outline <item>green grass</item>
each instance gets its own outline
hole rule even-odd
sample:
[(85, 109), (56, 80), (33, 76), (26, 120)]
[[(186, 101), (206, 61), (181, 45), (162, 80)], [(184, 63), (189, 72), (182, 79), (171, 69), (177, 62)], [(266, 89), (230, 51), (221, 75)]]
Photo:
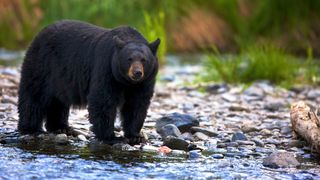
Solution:
[(310, 57), (308, 59), (302, 60), (285, 52), (284, 50), (270, 46), (264, 46), (259, 48), (251, 48), (244, 50), (238, 55), (227, 55), (221, 56), (216, 50), (212, 53), (209, 53), (204, 63), (205, 73), (199, 77), (201, 81), (222, 81), (230, 83), (251, 83), (258, 80), (267, 80), (273, 83), (287, 87), (297, 83), (310, 84), (315, 84), (319, 83), (319, 64)]

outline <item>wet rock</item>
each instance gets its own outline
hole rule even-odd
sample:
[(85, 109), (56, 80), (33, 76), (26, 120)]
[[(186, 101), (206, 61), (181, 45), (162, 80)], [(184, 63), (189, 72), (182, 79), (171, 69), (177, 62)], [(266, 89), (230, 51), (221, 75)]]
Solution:
[(210, 137), (214, 137), (218, 135), (219, 134), (215, 131), (214, 130), (200, 127), (191, 127), (191, 132), (193, 133), (200, 132)]
[(233, 134), (231, 140), (232, 141), (234, 142), (239, 140), (244, 141), (248, 140), (246, 136), (242, 133), (241, 132), (237, 132)]
[(164, 126), (163, 126), (159, 132), (160, 136), (161, 134), (162, 139), (166, 139), (168, 136), (179, 137), (181, 136), (181, 133), (179, 129), (173, 124), (168, 124)]
[(84, 142), (88, 141), (86, 137), (83, 135), (81, 134), (76, 137), (81, 141), (86, 141)]
[(299, 165), (300, 164), (295, 157), (293, 153), (287, 152), (274, 152), (263, 160), (263, 165), (267, 167), (273, 168), (288, 167), (295, 167)]
[(172, 149), (181, 150), (187, 151), (188, 149), (188, 147), (189, 143), (183, 139), (182, 138), (172, 137), (173, 136), (169, 137), (171, 136), (168, 137), (164, 140), (163, 145), (168, 147)]
[(199, 126), (199, 120), (192, 116), (187, 114), (173, 113), (171, 114), (169, 114), (161, 118), (156, 121), (156, 126), (157, 132), (160, 132), (162, 127), (168, 124), (174, 124), (179, 129), (181, 133), (188, 132), (189, 132), (191, 127), (194, 126)]
[(224, 155), (222, 154), (215, 154), (211, 155), (212, 158), (219, 159), (223, 159), (224, 157)]
[(230, 111), (241, 111), (250, 112), (250, 109), (249, 108), (242, 105), (236, 104), (232, 104), (229, 108)]
[(251, 146), (255, 145), (255, 142), (251, 141), (246, 140), (248, 141), (244, 140), (237, 140), (237, 143), (240, 145), (250, 145)]
[(197, 132), (193, 135), (195, 140), (199, 140), (204, 141), (210, 138), (208, 137), (210, 136), (208, 136), (201, 132)]
[(133, 151), (137, 150), (137, 149), (130, 145), (125, 143), (115, 143), (117, 144), (113, 144), (112, 147), (117, 150), (124, 151)]
[(68, 142), (68, 138), (66, 134), (57, 134), (55, 137), (54, 141), (59, 144), (67, 144)]
[(201, 156), (201, 151), (199, 150), (191, 150), (193, 151), (189, 151), (189, 159), (196, 159), (201, 157), (202, 155)]

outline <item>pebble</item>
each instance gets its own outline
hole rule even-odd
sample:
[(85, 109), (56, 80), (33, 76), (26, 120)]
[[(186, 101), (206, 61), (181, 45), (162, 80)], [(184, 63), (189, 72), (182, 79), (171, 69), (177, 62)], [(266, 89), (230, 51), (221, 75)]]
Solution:
[(257, 138), (253, 138), (252, 141), (257, 145), (255, 146), (264, 147), (264, 143), (261, 139)]
[(241, 126), (241, 130), (245, 133), (253, 132), (258, 131), (260, 130), (253, 124), (246, 123)]
[(117, 150), (124, 151), (133, 151), (138, 150), (136, 148), (128, 144), (124, 143), (115, 143), (117, 144), (113, 144), (112, 147)]
[(212, 158), (219, 159), (223, 159), (224, 157), (224, 155), (222, 154), (215, 154), (211, 155)]
[(263, 165), (267, 167), (273, 168), (288, 167), (295, 167), (299, 165), (301, 165), (300, 164), (295, 157), (293, 153), (287, 152), (274, 152), (263, 160)]
[(242, 105), (236, 104), (234, 104), (230, 106), (229, 109), (231, 111), (241, 111), (250, 112), (250, 109), (247, 107)]
[(66, 134), (57, 134), (55, 137), (54, 141), (59, 144), (67, 144), (68, 142), (68, 138)]
[(193, 135), (189, 132), (186, 132), (182, 134), (181, 137), (185, 140), (194, 141), (194, 139)]
[(189, 151), (189, 157), (188, 155), (189, 159), (197, 159), (201, 157), (202, 155), (201, 156), (201, 151), (199, 150), (191, 150), (193, 151)]
[(199, 140), (204, 141), (210, 139), (208, 138), (210, 137), (205, 134), (201, 132), (197, 132), (193, 135), (195, 140)]
[(158, 152), (159, 148), (154, 146), (148, 145), (143, 145), (142, 147), (141, 145), (141, 150), (145, 152)]
[(182, 150), (172, 150), (170, 153), (171, 155), (176, 156), (180, 156), (187, 155), (187, 152), (186, 152)]
[(240, 140), (244, 141), (248, 140), (246, 136), (242, 133), (241, 132), (237, 132), (233, 134), (231, 140), (232, 141), (234, 142)]

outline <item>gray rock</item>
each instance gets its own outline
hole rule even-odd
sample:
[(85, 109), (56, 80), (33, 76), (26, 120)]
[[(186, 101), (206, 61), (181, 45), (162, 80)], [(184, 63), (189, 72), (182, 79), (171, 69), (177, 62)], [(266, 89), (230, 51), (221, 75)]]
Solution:
[(238, 98), (234, 95), (232, 94), (226, 93), (221, 96), (223, 100), (230, 102), (234, 102), (237, 101)]
[(161, 134), (162, 139), (166, 139), (168, 136), (179, 137), (181, 136), (181, 133), (179, 129), (173, 124), (168, 124), (164, 126), (163, 126), (159, 132), (160, 136)]
[(215, 84), (207, 86), (206, 90), (208, 93), (215, 94), (219, 94), (229, 91), (230, 88), (229, 88), (227, 84)]
[(218, 134), (217, 132), (211, 129), (204, 128), (200, 127), (191, 127), (191, 132), (193, 133), (200, 132), (208, 136), (213, 137), (217, 136)]
[(301, 165), (300, 164), (295, 157), (293, 153), (287, 152), (274, 152), (263, 160), (263, 165), (267, 167), (273, 168), (288, 167), (295, 167), (299, 165)]
[(197, 132), (193, 135), (195, 140), (199, 140), (204, 141), (209, 139), (209, 136), (208, 136), (201, 132)]
[(219, 159), (223, 159), (224, 157), (224, 155), (222, 154), (215, 154), (211, 155), (212, 158)]
[(164, 140), (163, 145), (168, 147), (172, 149), (181, 150), (187, 151), (188, 149), (189, 143), (183, 139), (182, 138), (172, 137), (173, 136), (169, 137), (171, 136), (168, 137)]
[(239, 140), (236, 142), (240, 145), (252, 145), (250, 146), (255, 145), (255, 142), (254, 141), (250, 141), (246, 140), (248, 141), (243, 140)]
[(287, 126), (286, 127), (282, 127), (280, 131), (281, 134), (289, 134), (293, 132), (291, 127)]
[(156, 126), (157, 132), (160, 132), (161, 128), (166, 125), (169, 124), (173, 124), (176, 126), (177, 126), (181, 133), (188, 132), (189, 132), (191, 127), (194, 126), (199, 126), (199, 120), (192, 116), (187, 114), (173, 113), (171, 114), (169, 114), (161, 118), (156, 121)]
[(194, 141), (194, 139), (193, 135), (189, 132), (186, 132), (182, 134), (181, 137), (185, 140)]
[(197, 159), (201, 157), (202, 155), (201, 156), (201, 151), (199, 150), (191, 150), (193, 151), (189, 151), (189, 159)]
[(308, 95), (306, 95), (308, 99), (313, 100), (319, 97), (320, 97), (320, 90), (316, 89), (315, 90), (311, 90), (306, 94)]
[(265, 95), (265, 94), (262, 88), (258, 87), (254, 85), (251, 86), (243, 92), (245, 93), (243, 94), (250, 96), (264, 97)]
[(234, 141), (240, 140), (244, 141), (248, 140), (246, 136), (242, 133), (241, 132), (237, 132), (233, 134), (231, 140), (231, 141), (236, 142)]
[(67, 144), (68, 142), (68, 138), (66, 134), (57, 134), (55, 137), (54, 141), (59, 144)]
[(81, 141), (86, 141), (84, 142), (88, 141), (86, 137), (83, 135), (81, 134), (76, 137)]

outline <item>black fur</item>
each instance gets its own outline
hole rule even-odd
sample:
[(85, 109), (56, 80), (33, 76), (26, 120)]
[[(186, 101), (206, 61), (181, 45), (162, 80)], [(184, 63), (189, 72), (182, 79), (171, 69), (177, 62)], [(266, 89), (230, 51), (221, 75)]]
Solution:
[[(18, 106), (19, 114), (18, 130), (22, 133), (43, 133), (42, 125), (45, 120), (47, 132), (68, 132), (71, 128), (67, 125), (70, 106), (81, 107), (88, 105), (89, 119), (93, 126), (92, 130), (98, 139), (110, 142), (115, 141), (114, 125), (117, 109), (120, 109), (125, 137), (129, 139), (132, 144), (143, 141), (139, 134), (145, 120), (150, 101), (154, 91), (155, 79), (158, 69), (158, 62), (156, 54), (159, 43), (159, 39), (149, 44), (142, 35), (133, 28), (125, 26), (112, 29), (106, 29), (78, 21), (64, 20), (48, 26), (36, 36), (26, 54), (22, 67)], [(131, 56), (143, 64), (144, 70), (144, 77), (139, 81), (132, 81), (127, 73), (132, 61)]]

